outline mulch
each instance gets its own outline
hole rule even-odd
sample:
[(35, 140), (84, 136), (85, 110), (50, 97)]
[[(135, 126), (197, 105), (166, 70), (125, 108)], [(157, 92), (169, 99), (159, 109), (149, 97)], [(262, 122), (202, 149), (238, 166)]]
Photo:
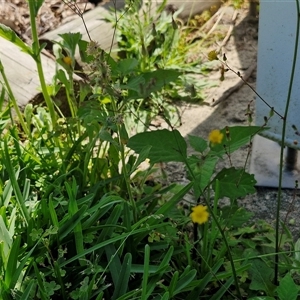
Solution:
[[(79, 18), (76, 12), (77, 8), (81, 14), (94, 8), (95, 4), (85, 0), (76, 1), (72, 0), (45, 0), (39, 10), (37, 18), (37, 24), (38, 34), (41, 35), (58, 27), (63, 24), (71, 21), (75, 18)], [(26, 0), (0, 0), (0, 23), (10, 27), (25, 41), (30, 41), (31, 37), (30, 19), (28, 3)], [(93, 2), (98, 3), (95, 0)]]

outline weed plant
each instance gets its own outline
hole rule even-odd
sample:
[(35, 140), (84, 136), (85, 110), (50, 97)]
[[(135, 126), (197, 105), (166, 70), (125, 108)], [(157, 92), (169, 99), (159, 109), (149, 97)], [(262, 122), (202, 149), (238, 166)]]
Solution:
[[(35, 29), (35, 17), (43, 1), (29, 1), (34, 44), (30, 48), (10, 30), (1, 24), (0, 35), (16, 44), (36, 62), (46, 106), (35, 108), (30, 104), (21, 112), (6, 77), (4, 65), (0, 64), (0, 71), (2, 76), (0, 157), (1, 162), (0, 191), (0, 293), (3, 300), (18, 299), (187, 299), (298, 299), (299, 289), (300, 241), (294, 243), (288, 229), (281, 237), (265, 222), (250, 223), (251, 214), (237, 204), (237, 199), (255, 192), (255, 178), (244, 169), (231, 166), (216, 173), (215, 166), (220, 159), (229, 158), (241, 147), (248, 145), (250, 150), (253, 136), (266, 128), (268, 119), (277, 109), (272, 108), (264, 126), (251, 126), (251, 107), (248, 111), (249, 126), (229, 127), (212, 131), (208, 138), (189, 136), (186, 141), (173, 126), (164, 103), (165, 92), (182, 74), (182, 67), (176, 59), (175, 51), (183, 51), (179, 43), (165, 56), (162, 42), (160, 52), (154, 49), (151, 57), (145, 54), (153, 38), (146, 29), (151, 25), (152, 19), (145, 25), (138, 20), (140, 42), (131, 41), (136, 32), (125, 28), (122, 49), (131, 55), (115, 60), (93, 41), (83, 41), (80, 34), (63, 34), (55, 49), (57, 64), (61, 65), (50, 87), (45, 84), (40, 56), (43, 45), (39, 45)], [(157, 176), (154, 168), (162, 162), (179, 162), (185, 165), (189, 181), (186, 185), (178, 184), (162, 185), (157, 179), (152, 182), (148, 178)], [(75, 51), (78, 47), (83, 61), (89, 64), (91, 71), (88, 75), (88, 82), (76, 90), (74, 86)], [(69, 110), (69, 117), (52, 101), (49, 94), (65, 88)], [(162, 110), (171, 130), (149, 130), (149, 126), (158, 110)], [(164, 25), (173, 26), (172, 43), (181, 39), (173, 15), (167, 16), (160, 7)], [(188, 203), (188, 208), (179, 204), (190, 190), (195, 195), (195, 203)], [(160, 36), (171, 37), (156, 24), (152, 28)], [(225, 197), (230, 198), (230, 205), (220, 208), (219, 200)], [(221, 61), (213, 51), (209, 56), (228, 66), (225, 57)], [(147, 159), (150, 167), (143, 170), (138, 166)], [(195, 154), (187, 155), (188, 144), (195, 150)], [(12, 117), (12, 108), (17, 112), (17, 119)]]

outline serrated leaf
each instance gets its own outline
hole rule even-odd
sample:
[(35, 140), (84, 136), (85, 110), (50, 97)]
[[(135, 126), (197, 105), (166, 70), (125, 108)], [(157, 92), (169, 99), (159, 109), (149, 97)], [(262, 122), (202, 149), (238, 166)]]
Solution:
[(279, 285), (276, 290), (280, 299), (289, 300), (294, 300), (298, 299), (298, 290), (297, 286), (289, 273), (287, 273), (284, 278), (281, 279)]
[(21, 40), (11, 28), (6, 26), (2, 24), (0, 24), (0, 37), (1, 37), (11, 42), (17, 46), (21, 48), (22, 51), (32, 56), (33, 56), (33, 52), (31, 47), (30, 47)]
[(177, 79), (182, 73), (178, 71), (174, 70), (157, 70), (150, 72), (142, 73), (129, 79), (127, 85), (121, 85), (120, 88), (127, 89), (131, 90), (130, 98), (134, 99), (143, 98), (147, 98), (151, 93), (160, 91), (166, 85), (177, 80)]
[(119, 61), (116, 67), (116, 71), (115, 69), (114, 72), (119, 72), (123, 75), (126, 75), (132, 72), (137, 69), (138, 64), (138, 60), (134, 58), (129, 58), (127, 59), (126, 59)]
[(139, 154), (144, 150), (146, 146), (151, 146), (151, 149), (149, 151), (148, 158), (150, 159), (151, 163), (175, 161), (180, 162), (184, 162), (186, 158), (187, 154), (187, 146), (185, 140), (177, 130), (170, 131), (165, 129), (160, 130), (149, 132), (145, 132), (137, 134), (129, 139), (127, 146)]
[(259, 259), (251, 260), (252, 264), (252, 265), (250, 269), (249, 268), (249, 272), (251, 275), (251, 283), (249, 287), (251, 290), (264, 291), (269, 296), (274, 296), (274, 291), (276, 287), (272, 282), (274, 275), (274, 270), (267, 266), (264, 261), (263, 261)]
[(188, 139), (191, 146), (195, 150), (201, 153), (202, 153), (207, 149), (208, 145), (207, 140), (206, 142), (203, 138), (196, 136), (188, 135)]
[(246, 195), (255, 193), (256, 189), (254, 188), (256, 181), (253, 174), (249, 174), (242, 169), (236, 169), (233, 167), (228, 169), (226, 168), (219, 172), (214, 179), (213, 186), (214, 190), (216, 185), (214, 180), (219, 179), (220, 188), (219, 195), (220, 193), (220, 198), (227, 197), (231, 199), (235, 199), (246, 196)]
[(248, 211), (245, 209), (241, 207), (233, 206), (229, 205), (231, 206), (226, 206), (221, 209), (223, 218), (227, 220), (226, 227), (228, 227), (232, 226), (236, 228), (240, 228), (239, 233), (241, 234), (246, 233), (253, 232), (253, 229), (249, 230), (244, 230), (245, 227), (243, 226), (253, 215), (253, 213)]

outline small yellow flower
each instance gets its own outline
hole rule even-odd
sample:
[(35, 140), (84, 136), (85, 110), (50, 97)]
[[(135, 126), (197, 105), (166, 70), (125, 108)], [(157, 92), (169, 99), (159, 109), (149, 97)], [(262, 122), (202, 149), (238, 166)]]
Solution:
[(209, 217), (209, 213), (207, 211), (207, 206), (199, 205), (197, 206), (192, 208), (192, 212), (193, 211), (190, 215), (191, 218), (194, 223), (202, 224), (207, 222)]
[(209, 133), (209, 137), (208, 138), (210, 142), (214, 145), (215, 144), (220, 144), (222, 142), (224, 134), (219, 131), (221, 130), (213, 130)]
[(72, 65), (72, 58), (68, 56), (67, 56), (63, 57), (64, 64), (65, 63), (70, 66)]

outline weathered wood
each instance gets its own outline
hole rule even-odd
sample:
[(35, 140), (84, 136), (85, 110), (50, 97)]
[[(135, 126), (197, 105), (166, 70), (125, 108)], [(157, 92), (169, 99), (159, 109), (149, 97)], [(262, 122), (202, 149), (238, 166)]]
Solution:
[[(97, 41), (102, 49), (107, 50), (110, 48), (112, 43), (116, 45), (116, 41), (112, 41), (113, 35), (113, 29), (112, 24), (105, 21), (105, 17), (108, 16), (110, 8), (114, 7), (112, 3), (106, 3), (105, 5), (96, 7), (96, 8), (84, 14), (84, 20), (90, 36), (92, 40)], [(66, 33), (73, 33), (80, 32), (84, 40), (89, 41), (89, 38), (86, 31), (81, 18), (79, 17), (68, 23), (64, 24), (58, 28), (41, 36), (41, 38), (51, 40), (60, 40), (59, 34)], [(116, 1), (116, 8), (121, 9), (124, 5), (123, 1)]]
[[(23, 107), (25, 105), (39, 93), (40, 83), (35, 62), (31, 56), (21, 51), (19, 47), (16, 46), (10, 42), (0, 37), (0, 58), (4, 67), (4, 70), (9, 82), (14, 95), (18, 102), (20, 107)], [(45, 79), (48, 84), (52, 82), (52, 78), (55, 72), (55, 62), (46, 56), (42, 55), (42, 61), (44, 72)], [(2, 79), (0, 74), (1, 81), (0, 88), (2, 88)]]

